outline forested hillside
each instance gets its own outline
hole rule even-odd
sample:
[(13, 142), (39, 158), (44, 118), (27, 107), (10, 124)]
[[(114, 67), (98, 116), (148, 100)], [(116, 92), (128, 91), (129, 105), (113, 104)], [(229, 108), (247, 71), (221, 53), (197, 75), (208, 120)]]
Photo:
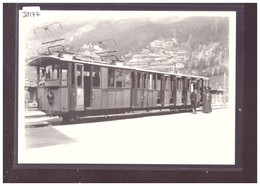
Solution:
[[(212, 76), (222, 76), (225, 72), (228, 76), (229, 50), (228, 51), (229, 38), (229, 29), (228, 18), (224, 17), (189, 17), (176, 22), (153, 22), (146, 20), (135, 20), (105, 21), (91, 24), (89, 23), (77, 23), (68, 25), (64, 24), (63, 29), (65, 40), (64, 44), (69, 51), (76, 53), (85, 53), (88, 48), (84, 47), (89, 43), (101, 40), (114, 39), (116, 42), (115, 49), (119, 50), (116, 54), (119, 59), (123, 60), (125, 65), (170, 72), (177, 72), (211, 77)], [(35, 48), (37, 40), (33, 39), (33, 35), (29, 35), (27, 47), (27, 60), (37, 55)], [(27, 73), (28, 79), (32, 79), (30, 73)]]

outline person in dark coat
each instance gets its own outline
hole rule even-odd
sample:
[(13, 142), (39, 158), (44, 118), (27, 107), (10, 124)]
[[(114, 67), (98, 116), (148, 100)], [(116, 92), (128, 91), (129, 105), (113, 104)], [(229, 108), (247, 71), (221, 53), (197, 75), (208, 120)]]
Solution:
[(202, 109), (204, 113), (208, 113), (212, 112), (211, 104), (212, 96), (210, 92), (210, 88), (209, 86), (206, 90), (206, 91), (203, 96), (203, 107)]
[(196, 112), (198, 97), (197, 91), (195, 88), (192, 93), (190, 95), (191, 103), (193, 114), (196, 114)]

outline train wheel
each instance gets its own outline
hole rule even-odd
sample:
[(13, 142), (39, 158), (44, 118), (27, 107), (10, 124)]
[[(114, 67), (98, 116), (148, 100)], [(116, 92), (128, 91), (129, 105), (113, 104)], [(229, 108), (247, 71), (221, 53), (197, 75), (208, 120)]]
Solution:
[(71, 119), (74, 121), (75, 121), (79, 118), (77, 116), (73, 116)]
[(71, 121), (72, 117), (68, 115), (63, 115), (62, 118), (63, 122), (62, 120), (63, 123), (67, 123)]

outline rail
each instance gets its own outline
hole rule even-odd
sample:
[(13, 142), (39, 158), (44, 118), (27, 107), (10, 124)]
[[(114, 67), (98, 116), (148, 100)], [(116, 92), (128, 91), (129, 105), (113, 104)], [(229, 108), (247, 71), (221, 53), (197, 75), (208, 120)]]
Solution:
[[(153, 116), (160, 115), (177, 114), (190, 112), (189, 110), (185, 109), (180, 110), (178, 109), (168, 110), (170, 109), (164, 109), (160, 111), (158, 110), (153, 110), (148, 112), (146, 111), (137, 111), (125, 113), (117, 114), (110, 114), (104, 115), (90, 116), (77, 118), (77, 119), (67, 123), (63, 123), (61, 118), (57, 116), (52, 117), (44, 115), (37, 115), (39, 116), (33, 115), (27, 117), (27, 121), (25, 121), (25, 128), (32, 128), (41, 127), (54, 126), (61, 125), (76, 124), (89, 123), (105, 121), (109, 121), (121, 119), (126, 119), (142, 117)], [(220, 109), (228, 108), (228, 106), (226, 105), (223, 105), (219, 106), (213, 106), (212, 108), (213, 110)], [(202, 110), (201, 106), (199, 109), (198, 107), (198, 111)], [(30, 121), (30, 120), (34, 120), (35, 121)]]

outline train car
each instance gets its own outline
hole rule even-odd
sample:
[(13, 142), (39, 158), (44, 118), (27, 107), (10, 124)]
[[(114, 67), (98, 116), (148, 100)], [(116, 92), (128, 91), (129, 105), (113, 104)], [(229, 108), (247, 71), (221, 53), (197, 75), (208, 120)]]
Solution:
[(189, 95), (195, 87), (201, 94), (200, 99), (202, 99), (202, 89), (209, 84), (208, 78), (204, 77), (183, 75), (179, 74), (167, 73), (149, 70), (133, 68), (125, 66), (120, 66), (105, 64), (100, 60), (88, 59), (79, 59), (72, 55), (63, 54), (59, 53), (58, 55), (45, 55), (32, 60), (28, 65), (37, 67), (37, 93), (38, 109), (44, 112), (48, 115), (57, 115), (63, 118), (65, 122), (69, 121), (73, 118), (84, 116), (134, 111), (139, 110), (168, 109), (189, 109), (191, 106)]

